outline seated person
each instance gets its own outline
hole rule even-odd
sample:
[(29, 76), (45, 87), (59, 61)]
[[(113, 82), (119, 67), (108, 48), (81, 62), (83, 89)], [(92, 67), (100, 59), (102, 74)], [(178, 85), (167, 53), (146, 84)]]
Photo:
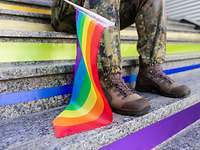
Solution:
[[(100, 79), (105, 92), (111, 106), (114, 112), (126, 115), (139, 115), (144, 114), (149, 110), (150, 106), (149, 102), (143, 97), (139, 95), (125, 84), (122, 78), (120, 48), (120, 30), (125, 28), (135, 23), (138, 34), (138, 39), (137, 48), (139, 55), (139, 70), (135, 90), (142, 92), (153, 92), (167, 97), (180, 98), (187, 97), (190, 93), (190, 89), (184, 85), (179, 85), (173, 80), (171, 78), (164, 74), (161, 65), (164, 62), (166, 53), (166, 21), (164, 0), (121, 0), (120, 2), (117, 0), (105, 0), (107, 1), (99, 0), (82, 0), (78, 2), (78, 4), (90, 9), (116, 23), (116, 25), (108, 39), (104, 34), (104, 43), (108, 44), (102, 44), (100, 51), (100, 58), (102, 65), (102, 69), (103, 73)], [(56, 31), (61, 31), (71, 33), (76, 33), (75, 18), (75, 12), (72, 6), (70, 6), (62, 0), (55, 0), (52, 9), (52, 24)]]

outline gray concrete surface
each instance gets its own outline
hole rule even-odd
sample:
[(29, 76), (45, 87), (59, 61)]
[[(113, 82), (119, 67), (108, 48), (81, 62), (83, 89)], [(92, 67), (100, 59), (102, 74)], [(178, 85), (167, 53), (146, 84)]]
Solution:
[(132, 117), (122, 116), (114, 114), (114, 120), (112, 124), (108, 126), (102, 128), (87, 132), (71, 136), (61, 139), (56, 139), (53, 134), (51, 122), (55, 116), (59, 114), (64, 108), (60, 108), (51, 110), (36, 114), (29, 115), (15, 119), (11, 120), (4, 121), (0, 123), (0, 149), (40, 149), (44, 149), (48, 147), (48, 149), (66, 149), (75, 150), (79, 149), (82, 150), (93, 149), (97, 149), (112, 142), (117, 140), (144, 127), (175, 113), (184, 109), (196, 103), (200, 102), (200, 95), (199, 91), (200, 85), (200, 79), (199, 77), (200, 69), (195, 70), (177, 74), (172, 77), (178, 81), (178, 82), (186, 84), (192, 88), (192, 95), (185, 99), (176, 99), (163, 97), (156, 95), (145, 93), (144, 96), (148, 97), (152, 106), (150, 113), (142, 117)]
[(185, 129), (181, 132), (175, 136), (171, 138), (171, 139), (160, 145), (154, 150), (200, 150), (200, 120), (199, 120), (193, 124)]

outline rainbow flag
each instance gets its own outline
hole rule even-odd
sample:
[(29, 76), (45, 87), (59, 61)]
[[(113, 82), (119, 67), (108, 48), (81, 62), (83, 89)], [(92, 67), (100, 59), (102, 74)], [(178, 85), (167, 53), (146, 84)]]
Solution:
[(59, 138), (62, 137), (73, 134), (93, 129), (107, 125), (112, 122), (112, 112), (107, 101), (100, 84), (98, 73), (97, 62), (97, 57), (101, 38), (105, 28), (107, 25), (104, 19), (95, 15), (95, 18), (101, 18), (97, 20), (87, 14), (88, 11), (77, 9), (76, 14), (77, 38), (78, 36), (77, 45), (77, 56), (75, 68), (75, 76), (72, 95), (69, 105), (65, 109), (53, 122), (55, 132), (55, 136)]

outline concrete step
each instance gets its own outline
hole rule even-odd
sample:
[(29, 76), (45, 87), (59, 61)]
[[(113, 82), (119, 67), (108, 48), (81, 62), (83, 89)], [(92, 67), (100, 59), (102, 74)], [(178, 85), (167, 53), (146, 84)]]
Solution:
[(199, 150), (200, 148), (200, 119), (193, 124), (185, 129), (181, 132), (171, 138), (167, 141), (160, 145), (155, 148), (155, 150), (187, 150)]
[[(27, 38), (52, 39), (75, 39), (76, 37), (72, 35), (65, 33), (50, 31), (44, 31), (47, 30), (53, 30), (49, 25), (45, 24), (41, 24), (37, 23), (35, 27), (33, 23), (28, 23), (29, 29), (27, 29), (28, 31), (9, 30), (2, 30), (0, 28), (0, 37), (3, 38), (10, 38), (14, 39), (19, 38)], [(175, 32), (169, 31), (167, 35), (167, 38), (168, 42), (176, 42), (199, 43), (200, 41), (200, 34), (198, 33), (177, 32)], [(122, 30), (121, 33), (121, 40), (126, 41), (137, 41), (137, 39), (138, 39), (136, 30), (132, 29), (128, 28), (130, 29)], [(37, 30), (40, 32), (34, 31), (29, 31), (30, 29), (31, 27), (31, 30)], [(36, 28), (36, 26), (38, 26), (41, 28)], [(23, 25), (21, 26), (27, 26), (25, 25), (27, 24)]]
[[(52, 2), (51, 0), (50, 1), (30, 0), (5, 0), (7, 1), (0, 2), (0, 14), (6, 16), (4, 15), (13, 16), (17, 16), (17, 18), (31, 18), (47, 20), (49, 27), (43, 31), (52, 31), (52, 29), (49, 22), (50, 22), (50, 17), (51, 13), (50, 8), (49, 8)], [(183, 32), (196, 33), (200, 33), (200, 31), (199, 30), (195, 30), (193, 25), (177, 22), (179, 21), (171, 20), (169, 19), (167, 23), (168, 31), (175, 32)], [(16, 26), (15, 25), (15, 30), (26, 31), (32, 31), (33, 27), (31, 28), (30, 29), (30, 24), (29, 22), (27, 23), (23, 21), (18, 21), (20, 22), (15, 22)], [(4, 20), (3, 19), (1, 24), (5, 23), (7, 21), (7, 24), (11, 25), (9, 26), (4, 26), (6, 30), (13, 30), (12, 21), (10, 20)], [(31, 26), (35, 26), (33, 31), (37, 31), (35, 30), (38, 29), (38, 31), (42, 31), (41, 24), (40, 26), (36, 20), (34, 25)], [(23, 28), (19, 26), (21, 25), (22, 26), (28, 26)], [(49, 6), (47, 7), (43, 7), (45, 6)], [(25, 19), (21, 19), (19, 20), (23, 20)]]
[[(56, 94), (44, 97), (39, 96), (39, 98), (35, 92), (36, 98), (32, 98), (29, 93), (37, 91), (46, 90), (53, 87), (55, 91), (59, 89), (64, 86), (72, 84), (73, 78), (73, 69), (74, 61), (45, 61), (41, 62), (22, 62), (4, 63), (0, 63), (0, 101), (0, 120), (6, 120), (19, 117), (25, 115), (61, 106), (67, 103), (70, 93), (64, 93), (62, 94), (58, 91)], [(194, 53), (192, 54), (181, 54), (171, 55), (167, 56), (166, 63), (163, 65), (164, 69), (179, 68), (181, 67), (200, 64), (200, 53)], [(132, 58), (124, 58), (123, 65), (123, 76), (129, 76), (132, 74), (137, 74), (138, 70), (138, 61), (135, 56)], [(18, 102), (12, 103), (6, 103), (6, 105), (1, 104), (7, 99)], [(22, 96), (28, 93), (27, 98)], [(134, 82), (132, 82), (131, 86), (134, 86)], [(20, 98), (23, 99), (21, 102)], [(15, 98), (16, 95), (17, 101)]]
[[(168, 24), (167, 22), (168, 30), (177, 31), (193, 32), (199, 32), (195, 30), (194, 31), (195, 26), (191, 24), (185, 23), (180, 23), (179, 21), (168, 18)], [(21, 4), (33, 5), (40, 6), (45, 6), (50, 8), (52, 5), (53, 0), (44, 0), (46, 1), (38, 0), (5, 0), (5, 1), (18, 3)]]
[(63, 110), (63, 107), (45, 111), (41, 113), (29, 115), (15, 119), (0, 122), (0, 149), (38, 149), (38, 150), (47, 148), (50, 149), (65, 149), (76, 150), (97, 149), (113, 142), (140, 129), (167, 117), (173, 114), (200, 102), (200, 96), (199, 92), (200, 84), (200, 79), (199, 77), (200, 69), (184, 72), (173, 75), (172, 76), (177, 82), (188, 85), (192, 89), (192, 93), (190, 97), (183, 99), (176, 99), (163, 97), (156, 95), (146, 93), (142, 95), (149, 98), (152, 106), (151, 111), (147, 115), (140, 117), (131, 117), (114, 114), (114, 120), (112, 124), (108, 126), (98, 129), (70, 136), (60, 139), (56, 139), (53, 134), (51, 123), (53, 119)]
[[(28, 37), (26, 36), (31, 37), (36, 38), (34, 37), (47, 38), (53, 38), (51, 37), (60, 38), (58, 37), (63, 38), (63, 33), (56, 33), (52, 27), (50, 23), (50, 17), (49, 19), (39, 18), (41, 17), (36, 18), (28, 16), (20, 16), (12, 15), (16, 13), (15, 12), (12, 14), (3, 14), (0, 18), (0, 36), (3, 37), (21, 37), (19, 38)], [(184, 29), (180, 26), (173, 26), (169, 25), (168, 28), (168, 32), (167, 37), (168, 35), (168, 41), (175, 42), (179, 42), (177, 41), (184, 42), (200, 42), (200, 32), (199, 30), (195, 30), (191, 28), (189, 29)], [(122, 36), (121, 38), (125, 40), (137, 40), (137, 33), (135, 27), (130, 27), (120, 32)], [(65, 36), (68, 34), (65, 34), (64, 38), (68, 38)], [(4, 11), (6, 10), (1, 10)]]

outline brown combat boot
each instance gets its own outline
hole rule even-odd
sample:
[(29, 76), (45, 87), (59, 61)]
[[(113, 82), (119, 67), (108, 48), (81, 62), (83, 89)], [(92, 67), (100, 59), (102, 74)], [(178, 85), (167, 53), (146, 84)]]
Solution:
[(109, 101), (111, 107), (114, 112), (119, 114), (133, 116), (138, 116), (146, 114), (150, 108), (150, 104), (149, 103), (145, 98), (140, 96), (130, 89), (125, 83), (122, 78), (122, 76), (120, 72), (116, 72), (118, 73), (110, 73), (112, 74), (107, 73), (107, 76), (104, 75), (104, 78), (102, 79), (101, 80), (104, 90), (105, 94)]
[(162, 67), (158, 64), (151, 65), (145, 64), (143, 62), (141, 58), (140, 59), (140, 66), (138, 75), (136, 83), (136, 90), (142, 92), (150, 92), (159, 94), (165, 96), (175, 98), (184, 98), (190, 95), (191, 91), (190, 90), (187, 86), (183, 85), (179, 85), (173, 80), (169, 77), (163, 73), (163, 71)]

